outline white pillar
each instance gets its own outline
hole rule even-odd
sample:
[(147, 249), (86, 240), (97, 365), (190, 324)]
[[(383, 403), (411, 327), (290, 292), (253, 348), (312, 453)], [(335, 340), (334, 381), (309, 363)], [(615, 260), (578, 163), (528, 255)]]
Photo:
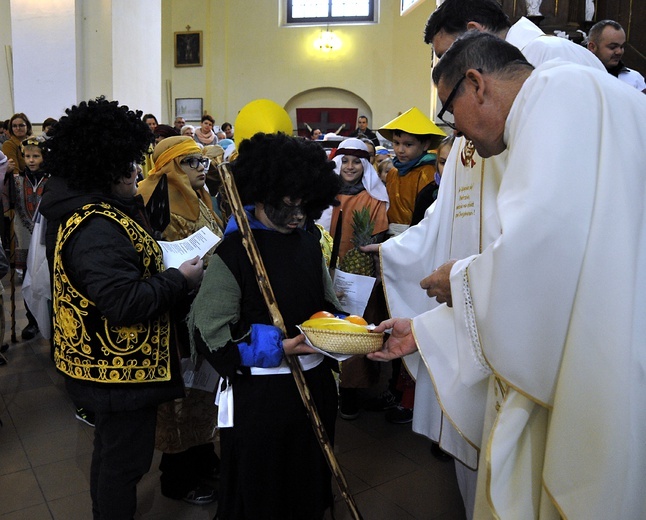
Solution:
[(152, 113), (157, 117), (160, 123), (164, 123), (161, 118), (162, 102), (161, 64), (162, 60), (161, 45), (161, 0), (112, 0), (112, 64), (113, 98), (133, 109), (139, 109), (146, 113)]
[(24, 112), (34, 124), (40, 124), (47, 117), (60, 117), (65, 107), (75, 103), (77, 99), (76, 80), (76, 37), (75, 0), (50, 0), (46, 2), (35, 0), (11, 0), (10, 6), (11, 10), (14, 103), (15, 112)]
[(162, 106), (161, 65), (161, 0), (10, 0), (11, 22), (11, 45), (13, 57), (14, 112), (25, 112), (34, 124), (39, 124), (47, 117), (61, 117), (68, 106), (102, 95), (144, 112), (150, 112), (160, 117)]

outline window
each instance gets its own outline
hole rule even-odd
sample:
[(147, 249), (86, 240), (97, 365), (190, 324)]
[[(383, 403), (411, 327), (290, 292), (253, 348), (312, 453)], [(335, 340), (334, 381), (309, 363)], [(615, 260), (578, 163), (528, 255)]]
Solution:
[(376, 0), (287, 0), (287, 15), (286, 20), (288, 24), (309, 24), (313, 23), (318, 24), (341, 23), (376, 22), (375, 7)]

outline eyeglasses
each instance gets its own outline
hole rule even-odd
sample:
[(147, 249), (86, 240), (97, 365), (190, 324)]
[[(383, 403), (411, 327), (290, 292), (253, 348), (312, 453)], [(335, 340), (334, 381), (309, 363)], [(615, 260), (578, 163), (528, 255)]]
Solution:
[(12, 124), (12, 128), (23, 128), (27, 126), (26, 124)]
[(188, 157), (181, 160), (179, 164), (184, 164), (188, 165), (191, 169), (197, 169), (201, 163), (205, 170), (208, 170), (210, 165), (210, 159), (205, 157), (201, 158), (193, 157)]
[[(453, 108), (449, 109), (453, 101), (456, 96), (460, 86), (466, 77), (466, 73), (464, 73), (460, 79), (459, 79), (450, 93), (443, 104), (443, 106), (437, 116), (439, 119), (453, 130), (457, 130), (456, 129), (455, 123), (444, 119), (444, 115), (447, 111), (452, 115), (452, 109)], [(482, 69), (478, 68), (477, 71), (481, 73), (483, 72)]]

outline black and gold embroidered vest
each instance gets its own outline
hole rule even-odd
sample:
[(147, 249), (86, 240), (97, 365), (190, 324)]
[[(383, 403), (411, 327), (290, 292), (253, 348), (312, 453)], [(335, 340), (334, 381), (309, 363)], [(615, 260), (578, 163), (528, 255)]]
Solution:
[(124, 327), (111, 326), (95, 305), (73, 285), (67, 275), (62, 260), (62, 251), (68, 239), (85, 220), (92, 217), (107, 218), (121, 226), (132, 243), (139, 256), (142, 277), (146, 278), (164, 270), (161, 249), (152, 237), (130, 217), (108, 204), (87, 204), (72, 215), (59, 229), (54, 259), (53, 278), (53, 291), (55, 363), (58, 370), (75, 379), (101, 383), (150, 383), (170, 380), (170, 368), (169, 347), (171, 328), (168, 312), (146, 322)]

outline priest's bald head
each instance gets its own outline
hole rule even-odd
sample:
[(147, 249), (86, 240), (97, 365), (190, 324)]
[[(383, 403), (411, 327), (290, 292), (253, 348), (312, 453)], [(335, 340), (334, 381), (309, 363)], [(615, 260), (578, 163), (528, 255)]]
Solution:
[[(472, 141), (480, 155), (485, 158), (501, 153), (505, 148), (503, 137), (506, 118), (518, 92), (533, 69), (518, 49), (493, 35), (470, 30), (454, 42), (433, 70), (433, 80), (438, 89), (438, 94), (443, 106), (438, 115), (446, 124)], [(453, 114), (454, 122), (444, 121), (445, 113)]]

